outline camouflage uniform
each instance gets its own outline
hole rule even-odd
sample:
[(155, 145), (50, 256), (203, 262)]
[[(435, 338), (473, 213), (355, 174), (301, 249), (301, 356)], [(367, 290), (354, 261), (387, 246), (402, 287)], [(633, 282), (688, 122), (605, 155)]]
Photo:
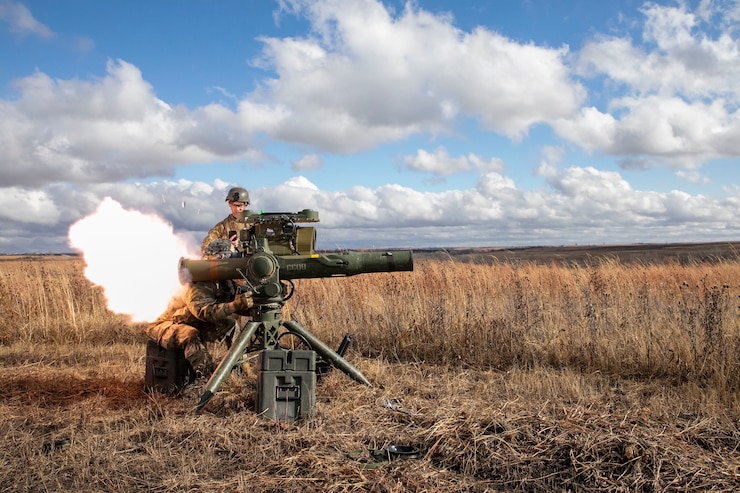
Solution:
[[(236, 231), (238, 237), (242, 229), (250, 228), (253, 225), (239, 222), (231, 213), (226, 218), (218, 223), (212, 228), (211, 228), (206, 236), (203, 240), (201, 248), (203, 253), (205, 253), (205, 249), (213, 240), (221, 238), (222, 239), (228, 239), (228, 235), (229, 231)], [(240, 243), (237, 248), (238, 252), (243, 252), (243, 248)]]
[[(250, 204), (250, 199), (248, 191), (244, 188), (240, 186), (234, 186), (228, 190), (225, 201), (228, 202), (231, 209), (231, 214), (211, 228), (201, 244), (202, 254), (206, 255), (206, 247), (213, 241), (219, 239), (224, 239), (231, 241), (229, 237), (229, 231), (235, 231), (239, 241), (241, 230), (251, 227), (251, 225), (238, 222), (235, 214), (239, 213)], [(240, 241), (237, 247), (237, 251), (243, 252), (243, 246)]]
[(204, 343), (223, 340), (236, 325), (244, 326), (246, 318), (230, 311), (229, 303), (236, 297), (236, 285), (231, 281), (209, 281), (190, 284), (183, 296), (174, 298), (165, 312), (146, 329), (148, 337), (166, 349), (182, 348), (188, 361), (196, 372), (208, 376), (214, 369), (213, 360)]

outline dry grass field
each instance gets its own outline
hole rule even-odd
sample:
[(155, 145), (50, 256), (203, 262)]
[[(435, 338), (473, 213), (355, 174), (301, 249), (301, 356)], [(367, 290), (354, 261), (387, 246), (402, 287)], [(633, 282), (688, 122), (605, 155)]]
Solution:
[[(262, 419), (255, 414), (256, 373), (232, 374), (200, 415), (191, 412), (199, 397), (195, 391), (173, 396), (144, 393), (145, 340), (141, 327), (107, 311), (102, 293), (84, 278), (81, 259), (57, 257), (0, 259), (0, 396), (0, 491), (186, 491), (325, 492), (576, 491), (740, 491), (740, 261), (732, 248), (720, 254), (679, 258), (663, 254), (628, 262), (617, 255), (586, 254), (578, 261), (557, 256), (492, 258), (488, 251), (457, 258), (454, 253), (417, 255), (414, 272), (297, 281), (297, 291), (285, 312), (334, 348), (346, 332), (355, 336), (347, 356), (374, 384), (362, 387), (336, 370), (321, 378), (316, 388), (317, 414), (312, 418), (290, 423)], [(393, 443), (419, 448), (418, 456), (385, 461), (371, 453)]]

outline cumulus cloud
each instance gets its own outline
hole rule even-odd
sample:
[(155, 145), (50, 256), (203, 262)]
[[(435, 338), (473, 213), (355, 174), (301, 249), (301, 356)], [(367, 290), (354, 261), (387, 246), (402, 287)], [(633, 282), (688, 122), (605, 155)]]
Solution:
[(701, 101), (688, 102), (681, 98), (651, 95), (642, 97), (628, 97), (612, 100), (611, 111), (622, 114), (620, 120), (593, 107), (583, 109), (578, 118), (558, 122), (554, 127), (559, 135), (572, 141), (589, 150), (598, 150), (614, 156), (625, 156), (625, 160), (634, 162), (637, 155), (647, 157), (643, 161), (652, 162), (651, 166), (663, 164), (675, 168), (697, 168), (709, 160), (722, 156), (740, 156), (740, 112), (729, 113), (723, 101), (717, 100), (708, 104)]
[(0, 181), (7, 184), (35, 186), (56, 182), (87, 183), (107, 182), (135, 177), (164, 176), (172, 174), (175, 165), (221, 159), (228, 161), (251, 158), (256, 152), (245, 138), (243, 119), (220, 105), (211, 105), (190, 111), (182, 107), (173, 107), (157, 98), (151, 85), (143, 79), (139, 68), (119, 59), (108, 63), (106, 77), (93, 81), (71, 80), (53, 80), (41, 71), (13, 83), (20, 96), (15, 100), (0, 100), (0, 145), (4, 150), (0, 160)]
[(417, 171), (427, 172), (432, 174), (445, 176), (472, 171), (476, 171), (480, 173), (495, 171), (499, 172), (503, 170), (503, 162), (497, 158), (486, 160), (473, 153), (468, 154), (455, 157), (450, 156), (446, 148), (440, 145), (431, 153), (423, 149), (418, 149), (416, 154), (404, 157), (404, 161), (406, 168)]
[(0, 194), (0, 208), (2, 216), (8, 220), (18, 222), (24, 222), (43, 225), (52, 225), (59, 221), (60, 217), (60, 213), (56, 208), (49, 191), (39, 190), (27, 190), (17, 187), (4, 188), (2, 194)]
[[(311, 21), (311, 35), (292, 38), (263, 38), (264, 50), (257, 63), (275, 74), (231, 107), (217, 102), (192, 109), (163, 102), (135, 64), (122, 60), (109, 60), (105, 76), (97, 79), (54, 79), (40, 71), (12, 83), (18, 98), (0, 101), (0, 145), (5, 151), (0, 159), (0, 180), (8, 185), (37, 186), (52, 182), (91, 183), (171, 175), (175, 166), (217, 160), (223, 162), (252, 161), (264, 158), (262, 151), (252, 144), (259, 136), (333, 152), (356, 152), (421, 133), (437, 134), (452, 132), (459, 118), (476, 118), (484, 128), (520, 140), (533, 124), (555, 121), (575, 113), (585, 93), (582, 87), (572, 80), (564, 60), (568, 53), (567, 47), (554, 49), (519, 43), (481, 27), (466, 33), (455, 27), (450, 17), (436, 16), (408, 4), (400, 14), (393, 16), (382, 3), (372, 0), (349, 3), (331, 0), (324, 2), (291, 1), (283, 4)], [(310, 155), (293, 165), (309, 170), (318, 163)], [(469, 167), (497, 167), (497, 163), (471, 162)], [(5, 12), (22, 10), (17, 3), (5, 3)]]
[[(737, 211), (740, 201), (737, 190), (728, 190), (728, 199), (717, 199), (676, 190), (663, 193), (637, 190), (617, 172), (570, 166), (542, 176), (543, 186), (535, 190), (524, 189), (509, 177), (497, 172), (483, 173), (475, 187), (437, 192), (424, 192), (392, 183), (374, 188), (356, 186), (343, 190), (322, 190), (304, 176), (298, 176), (273, 187), (249, 189), (254, 208), (267, 211), (299, 211), (308, 207), (319, 211), (318, 242), (320, 248), (342, 248), (432, 246), (504, 246), (531, 245), (535, 237), (540, 244), (626, 242), (703, 241), (708, 233), (717, 239), (723, 230), (730, 240), (740, 227)], [(83, 191), (68, 184), (56, 184), (39, 191), (10, 188), (0, 189), (0, 226), (6, 233), (0, 241), (0, 252), (67, 251), (66, 232), (71, 224), (93, 211), (105, 197), (111, 197), (125, 207), (159, 215), (172, 224), (175, 231), (197, 245), (210, 227), (229, 213), (222, 200), (231, 184), (218, 180), (211, 183), (178, 180), (147, 183), (92, 184)]]
[(274, 135), (282, 140), (310, 144), (333, 152), (351, 152), (365, 150), (386, 141), (399, 140), (417, 132), (442, 133), (451, 131), (458, 116), (478, 119), (485, 128), (520, 140), (531, 125), (564, 117), (576, 111), (584, 95), (584, 89), (572, 80), (564, 60), (568, 53), (567, 47), (554, 49), (519, 43), (481, 27), (469, 32), (458, 30), (449, 17), (433, 15), (408, 3), (402, 13), (395, 16), (375, 0), (313, 2), (300, 0), (282, 1), (287, 12), (304, 14), (311, 21), (313, 35), (299, 38), (262, 38), (265, 45), (262, 57), (254, 63), (275, 72), (279, 76), (264, 83), (260, 95), (269, 98), (276, 107), (290, 112), (291, 118), (283, 120), (275, 129)]
[[(0, 100), (0, 180), (7, 185), (31, 186), (55, 182), (91, 183), (171, 175), (175, 166), (201, 162), (240, 162), (264, 159), (263, 152), (254, 144), (259, 136), (333, 152), (359, 152), (415, 134), (450, 134), (461, 119), (476, 119), (483, 129), (519, 140), (534, 124), (550, 124), (559, 135), (590, 151), (620, 156), (625, 167), (647, 167), (666, 164), (678, 169), (694, 169), (716, 157), (739, 155), (740, 47), (731, 19), (738, 9), (725, 3), (703, 2), (694, 12), (684, 3), (674, 7), (647, 3), (643, 9), (643, 45), (627, 37), (597, 35), (575, 54), (566, 47), (552, 48), (517, 42), (482, 26), (466, 32), (456, 27), (452, 16), (430, 14), (409, 2), (398, 14), (376, 0), (338, 1), (283, 0), (280, 15), (301, 15), (311, 23), (309, 35), (287, 38), (264, 37), (262, 55), (252, 62), (274, 74), (237, 102), (229, 92), (229, 105), (214, 103), (191, 109), (162, 101), (137, 67), (124, 60), (109, 61), (104, 78), (88, 80), (59, 80), (40, 72), (15, 81), (16, 100)], [(467, 170), (497, 171), (499, 162), (474, 162), (475, 157), (444, 158), (439, 152), (421, 151), (405, 160), (407, 167), (443, 176)], [(21, 3), (0, 2), (1, 18), (39, 34), (45, 31)], [(612, 97), (605, 107), (586, 104), (586, 92), (576, 77), (603, 77)], [(293, 163), (296, 170), (314, 169), (318, 164), (314, 152)], [(575, 73), (570, 65), (571, 57), (576, 59)], [(711, 22), (719, 28), (706, 30)]]
[(728, 98), (737, 104), (740, 93), (737, 83), (740, 78), (740, 68), (737, 64), (739, 47), (733, 25), (720, 25), (720, 30), (714, 38), (710, 38), (710, 23), (724, 15), (721, 4), (704, 3), (705, 7), (713, 9), (703, 18), (689, 10), (688, 5), (683, 3), (675, 7), (647, 3), (642, 11), (645, 16), (642, 35), (644, 44), (639, 47), (628, 37), (607, 37), (602, 35), (585, 44), (578, 57), (578, 70), (585, 74), (592, 72), (609, 76), (610, 83), (619, 83), (641, 93), (675, 94), (691, 99), (720, 96)]
[(622, 92), (609, 91), (614, 95), (606, 108), (584, 107), (576, 118), (562, 118), (553, 125), (559, 135), (587, 149), (624, 157), (625, 166), (634, 168), (637, 161), (644, 167), (665, 165), (681, 169), (692, 169), (720, 156), (740, 156), (740, 112), (740, 41), (735, 24), (726, 22), (727, 16), (738, 11), (737, 5), (720, 2), (702, 2), (695, 12), (684, 2), (674, 7), (647, 3), (642, 10), (644, 17), (642, 43), (638, 47), (630, 37), (606, 36), (600, 35), (588, 42), (578, 54), (577, 73), (585, 77), (603, 76), (607, 87), (621, 87)]

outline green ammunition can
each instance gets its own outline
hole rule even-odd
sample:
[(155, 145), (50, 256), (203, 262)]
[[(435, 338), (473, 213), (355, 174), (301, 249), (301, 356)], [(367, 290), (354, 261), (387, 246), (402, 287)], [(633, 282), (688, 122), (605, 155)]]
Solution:
[(257, 413), (267, 418), (284, 421), (293, 421), (315, 415), (316, 353), (310, 350), (291, 350), (275, 349), (262, 351), (257, 400)]

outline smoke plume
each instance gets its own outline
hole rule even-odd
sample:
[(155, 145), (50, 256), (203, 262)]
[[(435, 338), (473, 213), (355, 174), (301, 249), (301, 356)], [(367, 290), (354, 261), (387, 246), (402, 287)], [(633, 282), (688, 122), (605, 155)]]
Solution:
[(69, 228), (69, 245), (82, 254), (86, 265), (85, 276), (94, 284), (103, 288), (109, 310), (116, 313), (130, 315), (132, 322), (146, 322), (155, 320), (167, 307), (169, 300), (182, 288), (178, 278), (178, 262), (181, 257), (197, 258), (196, 249), (174, 233), (171, 225), (158, 216), (125, 209), (113, 199), (105, 198), (94, 213), (78, 221)]

